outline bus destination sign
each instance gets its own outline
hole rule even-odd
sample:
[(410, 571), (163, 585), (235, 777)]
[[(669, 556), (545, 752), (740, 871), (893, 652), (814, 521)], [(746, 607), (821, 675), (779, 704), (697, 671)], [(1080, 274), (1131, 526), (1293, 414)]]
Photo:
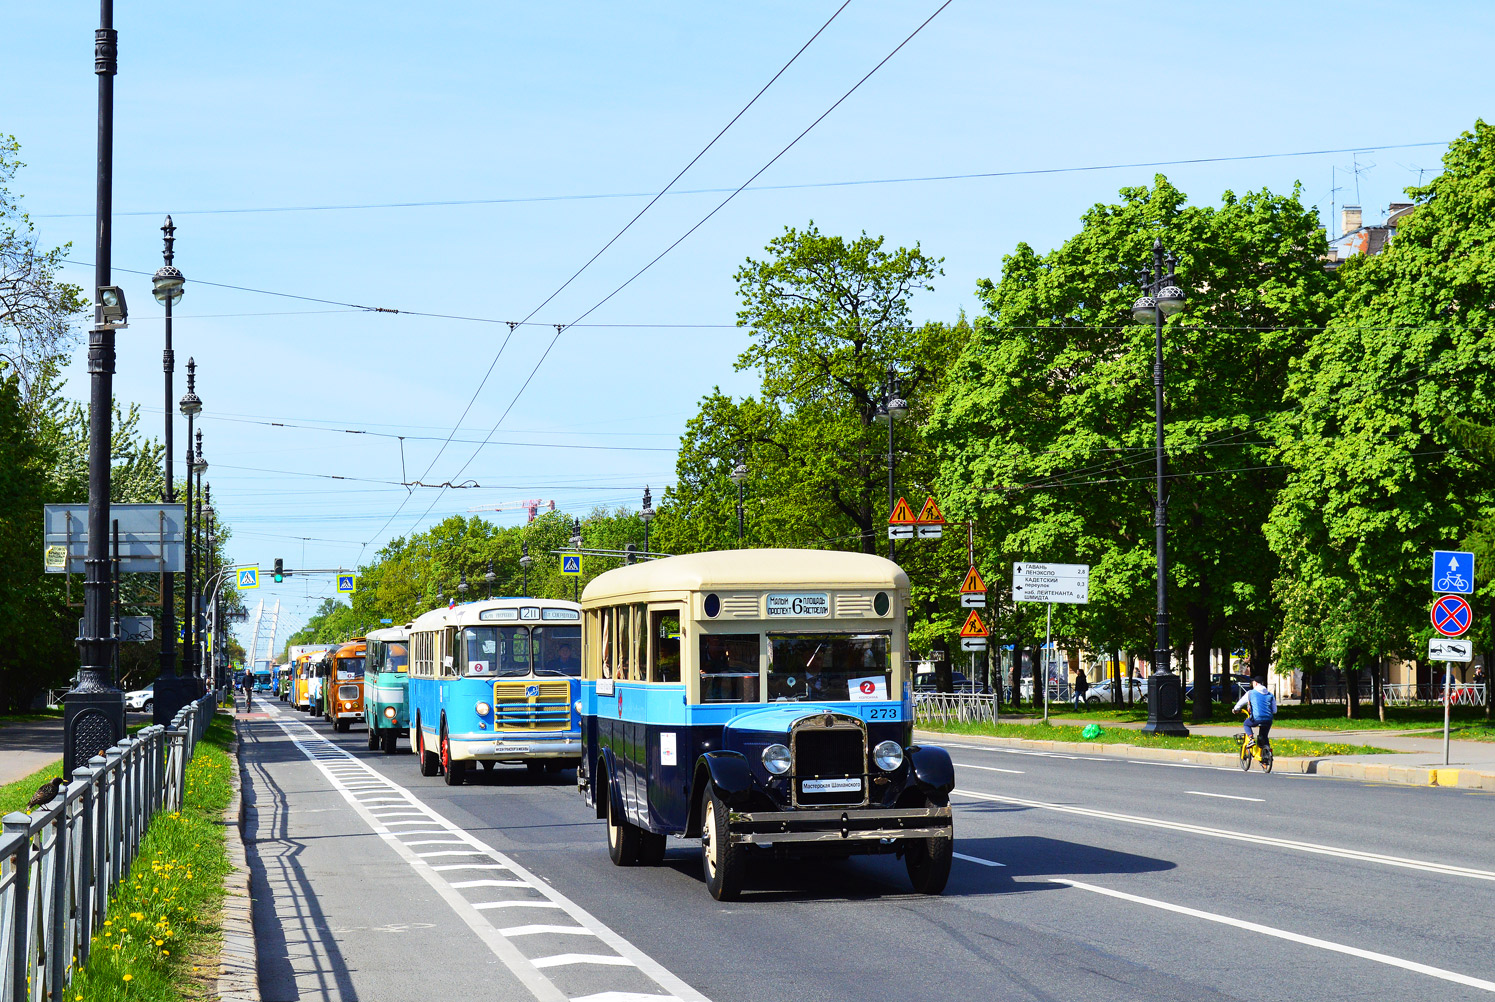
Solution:
[(829, 593), (768, 593), (767, 597), (767, 614), (770, 618), (785, 617), (816, 618), (825, 618), (830, 616)]

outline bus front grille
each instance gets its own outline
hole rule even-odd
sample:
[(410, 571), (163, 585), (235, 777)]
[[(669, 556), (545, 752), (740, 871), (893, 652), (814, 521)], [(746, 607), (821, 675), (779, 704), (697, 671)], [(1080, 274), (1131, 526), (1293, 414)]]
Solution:
[(566, 680), (497, 680), (494, 684), (494, 727), (496, 731), (515, 730), (569, 730), (571, 718), (570, 685)]

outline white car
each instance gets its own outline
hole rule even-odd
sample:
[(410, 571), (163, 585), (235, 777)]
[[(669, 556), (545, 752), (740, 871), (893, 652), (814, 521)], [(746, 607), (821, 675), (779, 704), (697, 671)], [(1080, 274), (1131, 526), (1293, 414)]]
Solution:
[(152, 709), (153, 699), (153, 682), (143, 688), (128, 692), (125, 697), (125, 706), (128, 711), (147, 712)]

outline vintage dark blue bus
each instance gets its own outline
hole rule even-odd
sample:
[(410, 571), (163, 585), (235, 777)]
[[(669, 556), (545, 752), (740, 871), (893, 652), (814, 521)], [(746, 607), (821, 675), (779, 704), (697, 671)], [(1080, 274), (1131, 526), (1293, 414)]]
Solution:
[(480, 762), (486, 770), (498, 763), (524, 763), (531, 772), (558, 771), (575, 766), (581, 753), (579, 716), (580, 608), (571, 601), (524, 598), (499, 598), (432, 610), (417, 618), (409, 627), (408, 708), (411, 746), (423, 776), (443, 775), (448, 785), (462, 785), (469, 767)]
[(792, 857), (892, 853), (903, 856), (916, 891), (940, 894), (948, 878), (953, 848), (951, 759), (942, 748), (914, 745), (906, 624), (908, 576), (894, 563), (877, 556), (840, 552), (762, 549), (715, 552), (659, 559), (603, 573), (582, 594), (584, 638), (581, 696), (584, 754), (577, 776), (581, 794), (607, 824), (609, 853), (619, 866), (659, 862), (669, 836), (700, 839), (704, 874), (712, 897), (726, 901), (742, 892), (747, 854)]

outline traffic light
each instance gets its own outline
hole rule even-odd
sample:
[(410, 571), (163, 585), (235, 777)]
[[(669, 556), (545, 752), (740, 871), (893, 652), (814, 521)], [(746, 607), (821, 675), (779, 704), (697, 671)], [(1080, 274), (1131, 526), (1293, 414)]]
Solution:
[(276, 558), (274, 562), (273, 579), (275, 583), (282, 583), (284, 579), (285, 575), (282, 558)]

